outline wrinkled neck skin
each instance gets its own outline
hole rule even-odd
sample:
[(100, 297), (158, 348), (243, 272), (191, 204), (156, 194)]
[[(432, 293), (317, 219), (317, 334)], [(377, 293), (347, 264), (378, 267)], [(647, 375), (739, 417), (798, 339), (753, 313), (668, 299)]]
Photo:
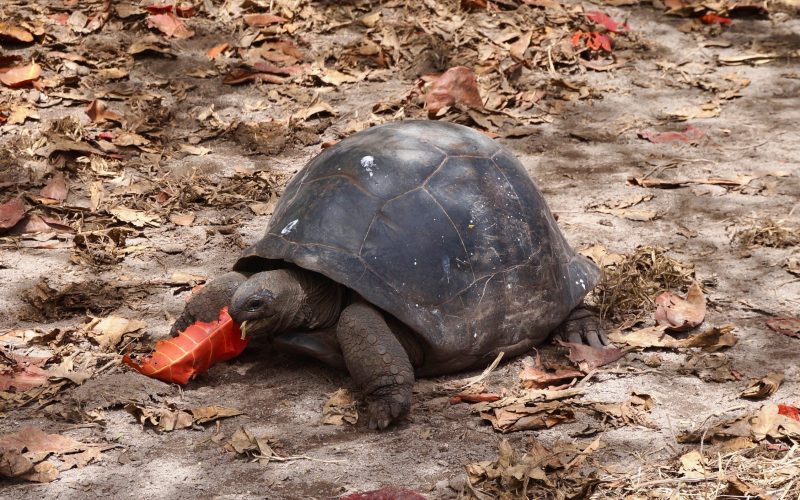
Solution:
[[(245, 331), (247, 335), (267, 334), (273, 336), (290, 331), (319, 329), (334, 325), (338, 320), (342, 307), (344, 288), (335, 282), (317, 273), (298, 269), (280, 269), (253, 274), (237, 289), (231, 302), (230, 312), (233, 319), (240, 325), (246, 321)], [(256, 298), (263, 305), (259, 308), (247, 307), (253, 305)]]

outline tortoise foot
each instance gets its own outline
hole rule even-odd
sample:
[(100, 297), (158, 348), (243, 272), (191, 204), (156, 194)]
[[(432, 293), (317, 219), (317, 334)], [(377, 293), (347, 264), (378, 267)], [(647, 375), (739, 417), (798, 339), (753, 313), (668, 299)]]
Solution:
[(582, 344), (597, 348), (602, 348), (610, 345), (601, 319), (596, 313), (584, 307), (578, 307), (572, 311), (570, 315), (563, 323), (560, 328), (559, 336), (566, 342)]
[(412, 391), (411, 386), (392, 386), (378, 389), (367, 397), (368, 410), (367, 412), (369, 429), (377, 430), (382, 430), (395, 423), (409, 412), (411, 407)]

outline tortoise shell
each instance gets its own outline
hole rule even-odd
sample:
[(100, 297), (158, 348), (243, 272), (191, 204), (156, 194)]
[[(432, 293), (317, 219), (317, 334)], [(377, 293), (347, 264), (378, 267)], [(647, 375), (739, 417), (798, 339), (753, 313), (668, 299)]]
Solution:
[(596, 284), (600, 270), (568, 245), (545, 201), (519, 161), (508, 150), (486, 136), (465, 126), (435, 121), (406, 121), (377, 126), (355, 134), (316, 156), (289, 183), (274, 212), (265, 235), (238, 260), (233, 270), (254, 271), (285, 267), (287, 262), (321, 274), (351, 289), (410, 328), (423, 346), (425, 361), (421, 374), (455, 371), (475, 365), (503, 350), (510, 355), (518, 354), (543, 341)]

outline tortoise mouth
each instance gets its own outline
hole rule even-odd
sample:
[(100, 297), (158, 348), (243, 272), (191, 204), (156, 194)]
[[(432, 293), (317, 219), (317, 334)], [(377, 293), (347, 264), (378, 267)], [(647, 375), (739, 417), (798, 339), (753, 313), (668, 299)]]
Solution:
[(239, 325), (241, 331), (242, 339), (249, 335), (260, 335), (275, 330), (272, 328), (273, 320), (278, 314), (272, 314), (272, 315), (255, 319), (242, 321)]

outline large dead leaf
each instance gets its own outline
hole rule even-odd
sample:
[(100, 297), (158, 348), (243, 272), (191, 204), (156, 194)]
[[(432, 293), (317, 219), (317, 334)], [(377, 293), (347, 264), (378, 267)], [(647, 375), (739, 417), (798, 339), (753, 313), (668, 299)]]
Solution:
[(667, 327), (661, 325), (637, 330), (624, 334), (616, 329), (608, 336), (613, 342), (626, 344), (633, 347), (649, 348), (653, 347), (672, 348), (680, 348), (699, 347), (706, 351), (712, 352), (723, 348), (735, 345), (737, 341), (736, 337), (733, 333), (733, 326), (727, 326), (711, 328), (683, 339), (677, 339), (666, 333)]
[(554, 366), (545, 366), (538, 364), (535, 366), (526, 365), (520, 373), (519, 378), (523, 387), (539, 389), (562, 385), (584, 376), (583, 372), (574, 369), (570, 367)]
[(125, 410), (135, 417), (142, 426), (150, 425), (160, 432), (168, 432), (192, 427), (197, 424), (207, 423), (222, 418), (237, 416), (242, 414), (241, 410), (220, 406), (213, 406), (193, 408), (188, 410), (182, 410), (173, 404), (162, 406), (148, 405), (136, 402), (125, 405)]
[(322, 415), (322, 423), (327, 424), (340, 426), (345, 423), (354, 424), (358, 421), (358, 412), (357, 410), (358, 402), (354, 400), (346, 389), (341, 388), (331, 395), (324, 405)]
[(33, 82), (40, 77), (42, 69), (37, 63), (33, 62), (28, 65), (11, 67), (0, 68), (0, 82), (9, 87), (15, 88), (23, 86)]
[(472, 70), (462, 66), (458, 66), (449, 69), (434, 81), (426, 97), (426, 105), (429, 117), (434, 118), (443, 110), (458, 104), (470, 108), (480, 110), (484, 109), (483, 101), (480, 95), (476, 76)]
[(572, 362), (576, 364), (586, 373), (594, 369), (616, 361), (624, 356), (628, 351), (611, 346), (599, 348), (586, 345), (559, 341), (559, 344), (569, 349), (568, 357)]
[(193, 30), (189, 29), (178, 17), (171, 13), (160, 14), (150, 15), (148, 18), (148, 27), (154, 27), (156, 28), (167, 36), (180, 39), (186, 39), (191, 38), (195, 34)]
[(119, 206), (108, 211), (120, 221), (129, 223), (137, 227), (143, 227), (147, 226), (156, 227), (160, 226), (161, 221), (159, 215), (149, 214), (143, 211), (131, 209), (126, 207)]
[(786, 317), (774, 318), (766, 321), (767, 326), (774, 331), (781, 334), (794, 338), (800, 339), (800, 318)]
[(689, 287), (686, 299), (672, 292), (665, 292), (659, 295), (654, 301), (657, 307), (655, 314), (655, 318), (659, 325), (665, 326), (668, 330), (677, 331), (685, 331), (694, 328), (703, 322), (706, 310), (706, 301), (705, 296), (699, 283), (695, 281)]
[(102, 351), (111, 351), (117, 346), (125, 335), (142, 329), (148, 326), (146, 322), (138, 320), (133, 320), (118, 316), (113, 315), (103, 318), (94, 318), (87, 326), (87, 333), (89, 337), (97, 343)]
[(32, 42), (34, 39), (32, 34), (27, 30), (18, 26), (4, 22), (0, 22), (0, 38), (14, 40), (19, 42), (28, 43)]
[(26, 209), (25, 204), (21, 197), (17, 197), (10, 200), (0, 206), (0, 231), (13, 227), (24, 217)]
[(650, 428), (657, 429), (658, 427), (647, 415), (654, 406), (654, 402), (651, 396), (643, 394), (632, 393), (630, 399), (621, 403), (610, 403), (598, 402), (588, 403), (589, 407), (596, 412), (610, 418), (610, 422), (616, 427), (626, 425), (637, 425)]
[(549, 428), (561, 423), (574, 421), (574, 412), (572, 408), (560, 401), (552, 401), (529, 406), (523, 403), (513, 404), (492, 408), (487, 411), (480, 412), (481, 418), (490, 422), (494, 429), (503, 433), (527, 430), (535, 430)]
[[(59, 456), (87, 451), (93, 448), (97, 449), (92, 455), (99, 455), (99, 447), (81, 443), (69, 437), (56, 434), (48, 434), (40, 429), (28, 426), (15, 433), (6, 434), (0, 437), (0, 476), (19, 478), (37, 482), (50, 482), (57, 478), (58, 470), (53, 463), (44, 461), (48, 456), (53, 455)], [(65, 464), (62, 470), (73, 467), (73, 464)]]
[(0, 391), (4, 391), (23, 392), (46, 383), (49, 376), (49, 373), (41, 367), (47, 358), (33, 358), (25, 356), (10, 356), (3, 355), (0, 359)]
[(59, 201), (63, 201), (67, 199), (68, 189), (64, 175), (60, 172), (57, 172), (51, 179), (45, 187), (40, 191), (40, 195), (43, 197)]

